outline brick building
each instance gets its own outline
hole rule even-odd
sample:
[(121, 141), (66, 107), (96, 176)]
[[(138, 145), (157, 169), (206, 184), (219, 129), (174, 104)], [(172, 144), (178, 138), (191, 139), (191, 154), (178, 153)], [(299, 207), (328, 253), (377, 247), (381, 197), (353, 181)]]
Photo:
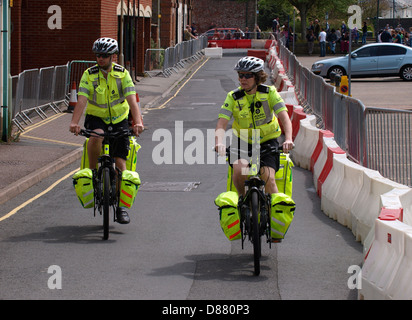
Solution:
[[(161, 47), (164, 48), (171, 47), (184, 40), (183, 37), (183, 32), (186, 25), (191, 25), (192, 21), (193, 2), (199, 1), (197, 0), (159, 0), (160, 3), (160, 13), (161, 17), (160, 22), (160, 39)], [(155, 2), (159, 1), (158, 0), (153, 0), (153, 8), (158, 8)], [(156, 14), (156, 9), (153, 9), (154, 17)], [(154, 23), (156, 23), (154, 18)]]
[(244, 31), (246, 25), (252, 32), (255, 25), (255, 0), (240, 1), (234, 0), (196, 0), (193, 6), (193, 21), (199, 33), (206, 32), (213, 24), (217, 27), (228, 27), (239, 28)]
[[(91, 50), (93, 42), (100, 37), (111, 37), (120, 40), (121, 4), (119, 0), (95, 0), (91, 1), (75, 0), (14, 0), (11, 15), (12, 28), (11, 37), (11, 75), (16, 75), (24, 70), (65, 64), (69, 61), (78, 60), (96, 60)], [(166, 48), (182, 41), (183, 25), (191, 22), (191, 0), (123, 0), (123, 13), (124, 19), (123, 46), (125, 66), (129, 69), (136, 70), (136, 75), (144, 72), (144, 56), (146, 49), (151, 48), (151, 38), (157, 43), (160, 21), (160, 36), (162, 47)], [(160, 12), (157, 11), (158, 3), (160, 3)], [(152, 1), (155, 7), (153, 11)]]

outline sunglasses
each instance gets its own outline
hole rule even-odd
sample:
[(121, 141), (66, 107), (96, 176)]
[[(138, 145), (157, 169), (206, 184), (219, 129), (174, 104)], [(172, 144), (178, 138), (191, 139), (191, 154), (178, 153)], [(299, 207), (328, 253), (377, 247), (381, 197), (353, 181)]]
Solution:
[(238, 73), (238, 75), (239, 79), (240, 79), (244, 78), (249, 79), (255, 76), (254, 75), (253, 73)]
[(99, 58), (107, 58), (111, 56), (108, 54), (96, 54), (96, 57)]

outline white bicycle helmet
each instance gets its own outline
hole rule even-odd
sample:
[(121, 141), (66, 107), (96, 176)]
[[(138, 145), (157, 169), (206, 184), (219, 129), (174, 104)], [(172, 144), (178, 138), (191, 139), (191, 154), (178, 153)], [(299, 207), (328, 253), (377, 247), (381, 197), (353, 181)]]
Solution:
[(100, 38), (95, 41), (93, 45), (92, 51), (97, 54), (108, 54), (110, 55), (118, 53), (119, 49), (118, 48), (118, 43), (115, 39), (109, 38), (105, 37), (107, 38)]
[(260, 71), (264, 70), (264, 62), (262, 59), (255, 57), (248, 56), (242, 58), (238, 61), (234, 70), (239, 71), (256, 73)]

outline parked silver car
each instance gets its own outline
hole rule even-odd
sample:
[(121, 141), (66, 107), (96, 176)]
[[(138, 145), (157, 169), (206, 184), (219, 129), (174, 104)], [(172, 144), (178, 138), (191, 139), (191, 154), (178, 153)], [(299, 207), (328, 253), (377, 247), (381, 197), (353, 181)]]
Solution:
[[(362, 46), (351, 53), (351, 77), (376, 77), (399, 76), (406, 81), (412, 81), (412, 48), (407, 46), (395, 43), (375, 43)], [(348, 54), (347, 56), (322, 60), (318, 61), (312, 65), (312, 72), (323, 77), (330, 78), (330, 73), (333, 72), (340, 75), (347, 75), (348, 65)]]

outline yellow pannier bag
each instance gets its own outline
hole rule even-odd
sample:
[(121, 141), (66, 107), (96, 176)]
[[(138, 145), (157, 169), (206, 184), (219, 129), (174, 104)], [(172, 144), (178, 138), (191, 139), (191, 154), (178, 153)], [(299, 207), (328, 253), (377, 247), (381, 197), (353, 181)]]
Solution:
[(137, 163), (137, 153), (141, 147), (137, 142), (136, 139), (136, 137), (132, 136), (128, 138), (130, 143), (129, 148), (129, 150), (126, 162), (126, 169), (132, 171), (136, 171)]
[(277, 193), (271, 195), (271, 236), (273, 240), (280, 240), (284, 238), (288, 230), (293, 219), (296, 206), (294, 201), (290, 196), (283, 193)]
[(81, 204), (85, 208), (90, 208), (94, 207), (94, 195), (93, 178), (93, 174), (91, 169), (87, 168), (86, 169), (82, 169), (75, 173), (72, 178), (74, 187), (78, 198)]
[(138, 172), (127, 170), (122, 171), (122, 179), (120, 193), (119, 207), (130, 208), (133, 204), (135, 200), (138, 190), (140, 186), (141, 182)]
[(280, 164), (279, 169), (276, 173), (275, 176), (276, 184), (278, 188), (279, 193), (283, 193), (291, 197), (292, 197), (292, 190), (293, 182), (292, 169), (294, 165), (288, 154), (281, 153), (280, 156)]
[(218, 207), (220, 219), (220, 223), (222, 230), (227, 238), (231, 241), (241, 239), (240, 220), (238, 209), (238, 196), (237, 192), (231, 191), (227, 191), (222, 193), (215, 199), (215, 203)]

